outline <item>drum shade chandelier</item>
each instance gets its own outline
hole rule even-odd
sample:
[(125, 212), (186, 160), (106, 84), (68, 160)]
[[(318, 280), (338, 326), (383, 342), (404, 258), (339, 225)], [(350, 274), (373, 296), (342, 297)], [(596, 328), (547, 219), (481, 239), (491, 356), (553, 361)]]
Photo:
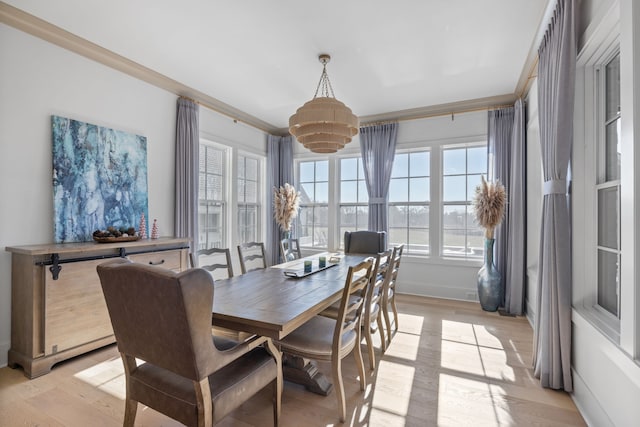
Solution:
[(326, 65), (330, 60), (330, 56), (326, 54), (321, 54), (318, 59), (323, 65), (323, 70), (313, 99), (302, 106), (289, 118), (289, 130), (304, 147), (315, 153), (334, 153), (343, 148), (358, 132), (359, 120), (346, 105), (336, 99), (326, 70)]

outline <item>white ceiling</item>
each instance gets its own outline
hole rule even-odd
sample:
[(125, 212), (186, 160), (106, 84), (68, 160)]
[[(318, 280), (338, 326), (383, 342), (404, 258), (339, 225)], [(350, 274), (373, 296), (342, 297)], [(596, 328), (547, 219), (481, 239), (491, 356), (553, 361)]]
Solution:
[(276, 128), (287, 128), (289, 115), (313, 97), (322, 69), (317, 57), (322, 52), (333, 57), (327, 68), (336, 96), (362, 118), (401, 117), (411, 110), (504, 95), (518, 93), (529, 75), (542, 30), (546, 25), (550, 0), (326, 0), (322, 1), (272, 0), (221, 1), (217, 0), (3, 0), (11, 5), (229, 105)]

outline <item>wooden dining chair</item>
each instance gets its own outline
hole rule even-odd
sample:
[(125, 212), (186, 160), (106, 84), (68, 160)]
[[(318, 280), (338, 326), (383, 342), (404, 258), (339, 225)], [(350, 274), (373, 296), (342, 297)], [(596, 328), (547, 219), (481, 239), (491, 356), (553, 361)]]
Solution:
[(260, 242), (248, 242), (237, 246), (242, 274), (244, 274), (250, 271), (267, 267), (264, 243)]
[(298, 239), (288, 239), (286, 238), (281, 240), (280, 245), (283, 262), (287, 262), (293, 260), (302, 258), (301, 251)]
[(336, 319), (320, 316), (316, 316), (296, 329), (277, 343), (282, 351), (295, 356), (317, 360), (330, 361), (332, 366), (332, 377), (338, 401), (340, 421), (344, 423), (346, 415), (346, 406), (342, 374), (341, 361), (353, 351), (360, 376), (360, 387), (363, 392), (366, 387), (366, 380), (360, 346), (361, 334), (361, 323), (364, 304), (364, 300), (361, 296), (363, 291), (367, 288), (373, 273), (373, 259), (369, 258), (357, 265), (349, 268), (343, 292), (341, 297), (338, 315)]
[(389, 346), (392, 338), (391, 325), (389, 311), (389, 306), (391, 306), (394, 318), (394, 330), (398, 331), (398, 315), (396, 303), (396, 282), (401, 260), (402, 252), (403, 254), (404, 244), (395, 246), (393, 250), (392, 259), (389, 264), (390, 271), (388, 273), (389, 277), (385, 282), (383, 287), (382, 310), (387, 330), (387, 346)]
[[(192, 267), (197, 267), (202, 268), (210, 272), (215, 279), (220, 278), (229, 278), (234, 276), (230, 250), (227, 248), (209, 248), (196, 251), (195, 257), (193, 253), (189, 254)], [(223, 269), (227, 270), (224, 276), (217, 275), (218, 271)]]
[[(233, 277), (233, 270), (230, 252), (229, 248), (210, 248), (197, 251), (197, 258), (190, 254), (191, 263), (192, 267), (202, 268), (208, 271), (215, 280), (220, 280)], [(225, 328), (213, 325), (212, 329), (212, 333), (216, 336), (224, 337), (239, 342), (245, 341), (254, 335), (244, 331), (239, 331)]]
[(213, 278), (204, 269), (191, 269), (178, 273), (160, 267), (131, 262), (126, 259), (115, 259), (99, 265), (97, 269), (119, 351), (124, 364), (126, 387), (124, 426), (134, 426), (138, 402), (189, 426), (211, 426), (265, 387), (271, 385), (273, 389), (274, 424), (278, 426), (281, 410), (282, 380), (281, 354), (269, 338), (257, 337), (240, 344), (211, 336), (211, 310), (214, 294)]
[[(384, 335), (382, 306), (383, 288), (386, 278), (387, 280), (388, 265), (392, 258), (392, 249), (377, 254), (375, 258), (373, 271), (370, 282), (364, 293), (364, 311), (363, 315), (362, 326), (368, 351), (370, 370), (375, 370), (375, 350), (373, 344), (373, 335), (377, 330), (380, 336), (382, 352), (386, 351), (386, 340)], [(339, 307), (339, 302), (332, 305), (320, 313), (320, 315), (332, 318), (337, 318)]]

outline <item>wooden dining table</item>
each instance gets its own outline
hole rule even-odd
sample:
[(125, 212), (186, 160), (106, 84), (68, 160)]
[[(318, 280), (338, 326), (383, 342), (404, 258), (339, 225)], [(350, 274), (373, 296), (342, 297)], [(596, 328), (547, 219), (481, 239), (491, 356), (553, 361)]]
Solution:
[[(262, 269), (253, 270), (241, 275), (214, 282), (214, 299), (212, 313), (212, 325), (269, 337), (275, 340), (281, 339), (341, 298), (349, 268), (366, 259), (367, 255), (322, 253)], [(332, 386), (311, 361), (288, 357), (285, 354), (283, 370), (286, 379), (303, 384), (311, 391), (325, 395), (329, 394)], [(311, 260), (314, 273), (300, 277), (290, 277), (284, 272), (297, 272), (303, 276), (304, 262)], [(319, 271), (319, 256), (325, 256), (327, 267)], [(340, 257), (338, 262), (330, 262), (332, 256)]]

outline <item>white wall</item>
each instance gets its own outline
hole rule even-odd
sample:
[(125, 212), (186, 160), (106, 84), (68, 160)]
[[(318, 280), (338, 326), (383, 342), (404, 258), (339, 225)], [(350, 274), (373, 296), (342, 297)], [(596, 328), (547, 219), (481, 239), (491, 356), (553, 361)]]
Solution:
[[(55, 114), (146, 136), (149, 192), (149, 216), (158, 219), (161, 235), (172, 235), (174, 215), (174, 160), (176, 95), (160, 89), (0, 23), (0, 366), (6, 365), (10, 339), (11, 299), (11, 254), (3, 250), (7, 246), (49, 243), (53, 241), (52, 149), (50, 115)], [(227, 143), (236, 142), (248, 151), (265, 154), (265, 133), (201, 108), (201, 130)]]

